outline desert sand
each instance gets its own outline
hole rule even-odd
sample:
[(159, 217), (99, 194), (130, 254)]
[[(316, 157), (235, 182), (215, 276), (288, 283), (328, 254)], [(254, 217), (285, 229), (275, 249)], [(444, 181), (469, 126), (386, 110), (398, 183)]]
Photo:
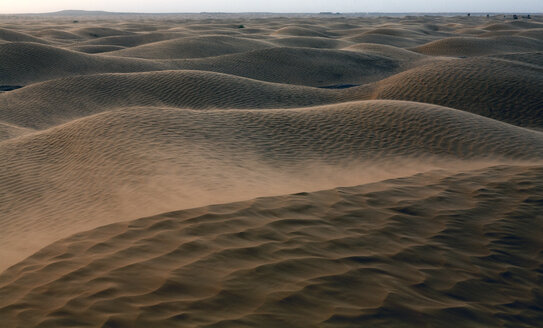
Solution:
[(267, 14), (121, 15), (71, 12), (55, 15), (0, 16), (0, 327), (541, 327), (543, 319), (543, 15), (513, 20), (511, 16), (435, 16), (277, 15)]

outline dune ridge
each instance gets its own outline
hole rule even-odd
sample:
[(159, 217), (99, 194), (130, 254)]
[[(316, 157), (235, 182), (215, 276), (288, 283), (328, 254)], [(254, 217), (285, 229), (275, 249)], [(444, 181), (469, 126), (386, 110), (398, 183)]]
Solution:
[[(533, 162), (543, 159), (543, 133), (519, 127), (454, 109), (417, 103), (394, 101), (363, 101), (297, 109), (221, 110), (185, 110), (174, 108), (120, 108), (92, 115), (44, 130), (1, 142), (0, 178), (3, 182), (2, 209), (2, 246), (4, 251), (27, 252), (30, 243), (16, 242), (29, 232), (35, 242), (51, 241), (82, 226), (90, 228), (116, 218), (127, 218), (134, 213), (156, 213), (177, 208), (205, 205), (209, 200), (226, 202), (250, 198), (254, 195), (268, 195), (329, 188), (337, 185), (362, 183), (372, 176), (402, 176), (407, 172), (459, 165), (468, 160), (474, 163)], [(380, 173), (372, 168), (380, 165), (386, 168), (388, 162), (391, 168)], [(20, 226), (33, 227), (30, 232), (21, 231)], [(265, 182), (268, 187), (259, 191), (258, 185)], [(60, 222), (51, 229), (50, 221)]]
[(543, 44), (541, 41), (519, 36), (498, 36), (490, 38), (470, 37), (454, 37), (442, 39), (435, 41), (413, 48), (413, 50), (427, 55), (448, 56), (476, 56), (503, 53), (507, 53), (524, 52), (536, 50), (543, 50)]
[[(541, 112), (543, 105), (543, 71), (541, 67), (519, 62), (477, 57), (468, 59), (457, 59), (437, 62), (419, 66), (382, 80), (376, 83), (371, 97), (375, 99), (386, 99), (405, 100), (436, 104), (463, 110), (513, 124), (522, 126), (542, 128), (543, 124)], [(405, 88), (406, 84), (412, 87)]]
[[(0, 84), (20, 84), (24, 85), (74, 75), (103, 73), (141, 72), (177, 69), (212, 71), (271, 82), (317, 86), (324, 86), (344, 82), (361, 84), (374, 81), (397, 72), (402, 68), (400, 60), (376, 54), (327, 49), (278, 47), (205, 58), (185, 59), (171, 59), (154, 60), (139, 58), (114, 56), (115, 51), (96, 55), (50, 46), (21, 42), (0, 44), (0, 56), (9, 59), (0, 63), (0, 68), (5, 72), (0, 78)], [(314, 71), (315, 66), (321, 67), (321, 71)]]
[(115, 57), (99, 57), (56, 47), (26, 42), (16, 42), (12, 43), (0, 44), (0, 55), (3, 59), (0, 63), (0, 68), (3, 73), (0, 77), (0, 84), (14, 84), (25, 85), (29, 84), (66, 76), (105, 72), (130, 72), (153, 71), (165, 69), (163, 64), (141, 59), (122, 59)]
[(39, 38), (34, 37), (25, 33), (23, 33), (11, 30), (10, 29), (0, 28), (0, 40), (11, 42), (33, 42), (38, 43), (47, 44), (48, 42)]
[(265, 81), (310, 86), (323, 86), (346, 83), (362, 84), (375, 81), (398, 71), (401, 67), (399, 61), (377, 54), (367, 54), (356, 52), (331, 49), (321, 49), (282, 47), (276, 47), (271, 49), (255, 50), (238, 54), (234, 54), (208, 58), (187, 60), (179, 63), (181, 68), (185, 69), (206, 70), (241, 76)]
[[(246, 326), (313, 326), (338, 327), (369, 325), (376, 327), (432, 325), (444, 327), (468, 326), (473, 327), (512, 325), (536, 326), (542, 317), (538, 307), (541, 288), (535, 279), (542, 264), (541, 241), (534, 232), (543, 230), (542, 209), (541, 167), (498, 166), (493, 168), (456, 174), (437, 172), (363, 186), (269, 198), (181, 211), (103, 227), (58, 241), (4, 272), (0, 277), (0, 290), (6, 297), (0, 301), (0, 314), (6, 323), (62, 327), (71, 325), (184, 327), (207, 326), (233, 327)], [(34, 308), (31, 316), (19, 309)], [(494, 303), (486, 303), (490, 295)], [(41, 283), (36, 286), (36, 275)]]
[(34, 130), (22, 127), (5, 122), (0, 121), (0, 142), (4, 140), (9, 139), (20, 136), (26, 134), (34, 132)]
[(268, 48), (273, 47), (273, 45), (262, 41), (244, 38), (238, 38), (221, 35), (209, 35), (200, 37), (190, 37), (172, 40), (160, 41), (156, 43), (150, 43), (118, 51), (108, 54), (112, 55), (152, 59), (172, 59), (195, 58), (212, 57), (227, 54), (245, 52), (252, 50)]
[(342, 102), (357, 99), (357, 94), (347, 94), (340, 91), (272, 83), (219, 73), (203, 71), (175, 70), (168, 71), (122, 74), (105, 74), (70, 77), (34, 84), (16, 91), (0, 95), (0, 119), (24, 126), (43, 129), (78, 118), (118, 108), (140, 106), (163, 106), (193, 109), (218, 109), (292, 108)]

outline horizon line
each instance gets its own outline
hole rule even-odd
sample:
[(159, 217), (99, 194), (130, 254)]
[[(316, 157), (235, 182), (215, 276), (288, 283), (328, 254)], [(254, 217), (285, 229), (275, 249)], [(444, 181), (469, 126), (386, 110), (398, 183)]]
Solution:
[(263, 11), (248, 11), (244, 12), (230, 11), (211, 11), (189, 12), (156, 12), (116, 11), (72, 9), (64, 9), (64, 10), (41, 12), (28, 12), (6, 13), (0, 13), (0, 15), (38, 15), (57, 14), (74, 12), (75, 13), (93, 13), (116, 14), (145, 14), (154, 15), (177, 14), (322, 14), (334, 15), (355, 14), (465, 14), (469, 13), (476, 14), (543, 14), (543, 12), (531, 11), (466, 11), (408, 11), (404, 12), (400, 11), (396, 12), (390, 11), (331, 11), (309, 12), (285, 12)]

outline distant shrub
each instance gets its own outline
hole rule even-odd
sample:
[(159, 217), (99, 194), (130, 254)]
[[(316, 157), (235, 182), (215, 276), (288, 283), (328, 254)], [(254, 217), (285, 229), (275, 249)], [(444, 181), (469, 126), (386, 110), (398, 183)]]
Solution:
[(239, 25), (238, 28), (245, 28), (245, 26), (243, 25)]

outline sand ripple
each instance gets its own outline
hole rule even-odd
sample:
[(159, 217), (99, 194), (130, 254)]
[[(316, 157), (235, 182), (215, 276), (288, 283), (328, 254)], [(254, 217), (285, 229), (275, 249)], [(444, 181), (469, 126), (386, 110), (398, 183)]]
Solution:
[(197, 14), (141, 15), (69, 11), (49, 15), (0, 16), (0, 327), (539, 327), (543, 321), (543, 114), (543, 17), (481, 16), (446, 17), (432, 16), (373, 17), (329, 14)]
[(445, 172), (436, 172), (356, 187), (268, 198), (170, 213), (144, 219), (102, 227), (58, 241), (4, 272), (0, 277), (0, 318), (9, 325), (51, 327), (91, 326), (96, 327), (132, 326), (175, 327), (209, 326), (218, 327), (263, 326), (305, 327), (309, 326), (340, 327), (438, 326), (442, 327), (535, 326), (543, 319), (540, 308), (542, 291), (540, 286), (543, 243), (539, 237), (543, 228), (543, 170), (539, 167), (500, 166), (487, 169), (450, 175)]

